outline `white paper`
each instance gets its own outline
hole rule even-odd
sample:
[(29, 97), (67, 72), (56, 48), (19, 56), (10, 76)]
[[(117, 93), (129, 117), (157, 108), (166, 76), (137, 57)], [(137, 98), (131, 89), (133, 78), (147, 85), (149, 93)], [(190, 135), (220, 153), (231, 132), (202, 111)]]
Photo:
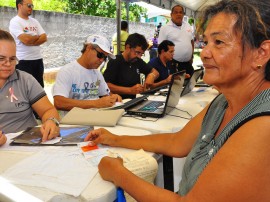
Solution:
[(87, 161), (91, 166), (97, 167), (99, 163), (104, 156), (108, 156), (108, 148), (106, 146), (98, 145), (98, 149), (93, 150), (84, 152), (81, 148), (82, 147), (87, 146), (89, 144), (89, 140), (88, 142), (82, 142), (77, 144), (77, 145)]
[(57, 192), (72, 195), (76, 197), (79, 196), (89, 183), (94, 177), (98, 171), (97, 167), (90, 166), (82, 155), (77, 147), (76, 148), (51, 148), (48, 150), (40, 152), (32, 156), (21, 161), (12, 167), (2, 174), (2, 176), (9, 180), (14, 184), (18, 184), (23, 185), (46, 188), (55, 192)]
[[(150, 183), (153, 183), (155, 178), (157, 174), (158, 166), (157, 161), (151, 156), (142, 150), (140, 150), (135, 152), (123, 155), (124, 162), (124, 166), (133, 173), (139, 177)], [(131, 202), (136, 202), (136, 200), (130, 196), (130, 195), (125, 192), (126, 201)]]

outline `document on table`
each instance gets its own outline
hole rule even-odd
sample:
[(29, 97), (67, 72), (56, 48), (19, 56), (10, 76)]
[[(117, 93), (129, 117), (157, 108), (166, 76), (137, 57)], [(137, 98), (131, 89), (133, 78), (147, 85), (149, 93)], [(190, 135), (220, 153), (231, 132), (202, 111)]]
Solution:
[[(155, 178), (157, 174), (158, 166), (156, 159), (154, 158), (143, 150), (142, 149), (134, 152), (123, 153), (116, 149), (109, 147), (108, 147), (101, 145), (89, 146), (87, 141), (82, 143), (79, 143), (78, 146), (83, 154), (86, 160), (93, 166), (97, 166), (102, 158), (105, 156), (109, 156), (114, 158), (121, 157), (123, 160), (124, 166), (133, 173), (139, 177), (150, 183), (153, 183)], [(136, 200), (132, 198), (129, 194), (125, 193), (126, 200), (129, 202), (136, 202)]]
[[(151, 156), (142, 150), (138, 150), (138, 151), (131, 153), (130, 153), (123, 155), (124, 165), (126, 168), (139, 177), (150, 183), (153, 183), (155, 178), (157, 174), (158, 166), (156, 159), (155, 159)], [(130, 195), (125, 192), (125, 196), (127, 201), (130, 202), (136, 202), (136, 200), (130, 196)]]
[(1, 176), (9, 180), (13, 183), (22, 185), (40, 187), (48, 189), (57, 192), (72, 195), (76, 197), (79, 196), (89, 183), (94, 177), (98, 171), (97, 167), (91, 166), (85, 159), (81, 154), (77, 147), (73, 148), (51, 148), (45, 151), (44, 150), (32, 156), (21, 161), (12, 167), (5, 171)]

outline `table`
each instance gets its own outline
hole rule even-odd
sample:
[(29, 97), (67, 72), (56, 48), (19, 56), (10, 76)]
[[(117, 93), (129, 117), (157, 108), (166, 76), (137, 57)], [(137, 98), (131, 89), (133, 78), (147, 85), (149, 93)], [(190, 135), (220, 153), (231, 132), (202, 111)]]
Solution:
[[(74, 197), (69, 195), (58, 193), (48, 190), (36, 187), (23, 186), (19, 185), (10, 188), (13, 196), (17, 195), (22, 201), (57, 201), (57, 202), (61, 201), (65, 202), (86, 201), (96, 202), (113, 201), (116, 199), (116, 187), (110, 182), (104, 181), (98, 173), (79, 197)], [(36, 148), (31, 147), (19, 146), (22, 149), (16, 150), (11, 150), (7, 147), (0, 147), (0, 157), (1, 161), (0, 168), (0, 174), (21, 160), (31, 156), (36, 152)], [(104, 127), (113, 133), (116, 133), (122, 135), (126, 134), (137, 135), (146, 135), (152, 133), (146, 130), (131, 128), (120, 126), (114, 127)], [(0, 176), (0, 197), (0, 201), (10, 201), (1, 193), (2, 188), (1, 187), (6, 181)], [(113, 148), (120, 152), (130, 152), (134, 150), (121, 148)], [(11, 184), (5, 184), (5, 186), (14, 186)], [(19, 188), (15, 193), (14, 190), (14, 189)], [(23, 195), (19, 197), (21, 191)], [(27, 199), (26, 197), (31, 197)]]
[[(135, 128), (147, 130), (153, 133), (169, 133), (176, 132), (182, 129), (188, 122), (190, 118), (195, 116), (208, 104), (218, 95), (217, 91), (211, 87), (201, 87), (199, 88), (195, 88), (188, 94), (180, 98), (178, 105), (170, 113), (162, 118), (157, 119), (155, 118), (142, 118), (126, 116), (122, 117), (118, 123), (118, 125)], [(163, 169), (159, 170), (158, 174), (160, 181), (157, 182), (157, 185), (163, 187), (167, 189), (175, 192), (179, 190), (179, 183), (181, 180), (182, 169), (186, 158), (171, 158), (165, 156), (163, 160)], [(157, 96), (151, 98), (153, 99), (160, 100), (165, 100), (165, 97)], [(164, 180), (161, 179), (164, 177)]]
[[(218, 93), (216, 90), (211, 87), (203, 87), (201, 88), (194, 88), (193, 91), (180, 98), (178, 105), (175, 107), (178, 109), (173, 109), (170, 113), (162, 118), (143, 118), (132, 116), (124, 116), (119, 120), (118, 125), (134, 128), (142, 129), (150, 131), (153, 133), (165, 133), (176, 132), (182, 129), (188, 122), (191, 117), (190, 115), (195, 116), (209, 103), (214, 99)], [(153, 96), (149, 99), (160, 100), (165, 100), (165, 96)], [(183, 109), (185, 111), (179, 111)], [(186, 117), (182, 118), (178, 116)]]

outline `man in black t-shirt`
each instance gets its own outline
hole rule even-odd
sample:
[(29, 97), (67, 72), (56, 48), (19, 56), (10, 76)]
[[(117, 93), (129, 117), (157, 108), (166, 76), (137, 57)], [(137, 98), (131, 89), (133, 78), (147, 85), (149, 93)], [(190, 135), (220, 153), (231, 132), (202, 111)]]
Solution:
[[(158, 71), (146, 64), (141, 58), (144, 54), (145, 50), (147, 49), (148, 45), (147, 41), (144, 36), (137, 33), (129, 35), (126, 41), (125, 46), (125, 51), (121, 54), (116, 56), (116, 60), (110, 60), (104, 73), (104, 77), (112, 93), (116, 93), (122, 96), (123, 99), (128, 98), (135, 98), (137, 93), (138, 94), (150, 88), (154, 82), (159, 76)], [(145, 78), (145, 83), (144, 81), (143, 77)]]

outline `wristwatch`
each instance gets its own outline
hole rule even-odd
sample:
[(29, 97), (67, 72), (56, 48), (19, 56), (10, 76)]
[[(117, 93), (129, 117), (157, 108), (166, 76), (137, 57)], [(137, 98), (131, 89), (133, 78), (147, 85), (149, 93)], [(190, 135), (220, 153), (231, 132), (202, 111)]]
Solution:
[(59, 122), (56, 118), (52, 117), (50, 119), (49, 117), (46, 121), (51, 120), (57, 125), (55, 126), (59, 126), (60, 123)]

